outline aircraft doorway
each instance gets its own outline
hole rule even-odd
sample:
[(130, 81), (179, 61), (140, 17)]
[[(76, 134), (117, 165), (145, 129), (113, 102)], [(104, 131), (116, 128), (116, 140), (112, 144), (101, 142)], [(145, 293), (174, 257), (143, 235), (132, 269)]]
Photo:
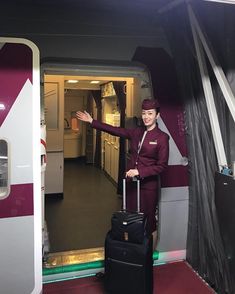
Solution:
[[(50, 244), (49, 253), (62, 252), (74, 250), (89, 250), (103, 248), (105, 235), (110, 227), (110, 219), (113, 212), (121, 208), (121, 199), (117, 193), (119, 158), (119, 139), (106, 134), (100, 134), (100, 148), (97, 155), (97, 133), (86, 124), (77, 121), (75, 114), (77, 110), (86, 110), (92, 114), (94, 118), (98, 118), (105, 122), (120, 125), (121, 114), (118, 98), (115, 93), (106, 93), (113, 83), (121, 82), (126, 95), (126, 107), (124, 115), (124, 123), (131, 125), (133, 116), (139, 116), (141, 97), (147, 95), (146, 91), (152, 90), (147, 87), (142, 87), (143, 83), (146, 84), (146, 72), (142, 69), (133, 76), (133, 72), (122, 76), (119, 71), (115, 76), (115, 70), (103, 77), (101, 69), (98, 75), (75, 75), (71, 69), (71, 74), (65, 75), (68, 71), (54, 73), (54, 68), (51, 72), (46, 70), (44, 77), (44, 104), (45, 122), (50, 121), (49, 114), (55, 117), (57, 128), (47, 128), (47, 153), (48, 161), (45, 182), (45, 216)], [(57, 93), (54, 97), (58, 107), (48, 99), (53, 91)], [(97, 98), (95, 94), (100, 92), (100, 105), (97, 104)], [(60, 142), (56, 147), (55, 138)], [(55, 108), (57, 113), (51, 114)], [(53, 193), (53, 183), (55, 188)]]

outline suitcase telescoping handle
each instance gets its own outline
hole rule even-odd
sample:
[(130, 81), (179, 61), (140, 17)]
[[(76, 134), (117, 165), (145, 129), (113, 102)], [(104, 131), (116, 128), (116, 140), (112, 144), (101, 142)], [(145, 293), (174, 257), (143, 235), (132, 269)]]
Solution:
[[(140, 213), (140, 179), (138, 178), (134, 178), (133, 182), (134, 181), (136, 181), (137, 185), (137, 213)], [(126, 178), (124, 178), (123, 181), (123, 211), (126, 211)]]

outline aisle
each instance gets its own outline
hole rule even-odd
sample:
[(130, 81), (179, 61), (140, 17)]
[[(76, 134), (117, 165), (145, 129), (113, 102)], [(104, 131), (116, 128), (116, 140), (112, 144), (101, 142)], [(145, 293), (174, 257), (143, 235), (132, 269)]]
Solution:
[(92, 165), (88, 165), (81, 161), (71, 160), (65, 161), (64, 188), (64, 199), (53, 196), (46, 196), (46, 204), (45, 213), (49, 235), (50, 243), (50, 252), (56, 252), (98, 247), (102, 247), (106, 234), (110, 227), (110, 221), (113, 211), (120, 210), (121, 201), (116, 192), (116, 188), (107, 178), (102, 171)]

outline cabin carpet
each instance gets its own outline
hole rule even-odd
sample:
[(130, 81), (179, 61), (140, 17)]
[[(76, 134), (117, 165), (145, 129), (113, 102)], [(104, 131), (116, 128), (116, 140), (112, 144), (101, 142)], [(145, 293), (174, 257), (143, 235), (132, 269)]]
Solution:
[[(154, 290), (153, 294), (210, 294), (215, 293), (191, 268), (186, 262), (177, 262), (156, 266), (154, 268)], [(101, 281), (95, 277), (87, 277), (89, 278), (84, 278), (65, 281), (56, 283), (44, 284), (43, 289), (43, 294), (104, 294), (105, 292)]]

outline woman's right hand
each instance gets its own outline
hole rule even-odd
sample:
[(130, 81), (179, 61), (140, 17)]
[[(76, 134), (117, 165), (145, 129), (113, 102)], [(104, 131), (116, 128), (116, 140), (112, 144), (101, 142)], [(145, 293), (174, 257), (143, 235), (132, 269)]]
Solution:
[(78, 119), (82, 121), (92, 123), (93, 119), (89, 113), (85, 111), (84, 112), (78, 111), (76, 113), (77, 120)]

